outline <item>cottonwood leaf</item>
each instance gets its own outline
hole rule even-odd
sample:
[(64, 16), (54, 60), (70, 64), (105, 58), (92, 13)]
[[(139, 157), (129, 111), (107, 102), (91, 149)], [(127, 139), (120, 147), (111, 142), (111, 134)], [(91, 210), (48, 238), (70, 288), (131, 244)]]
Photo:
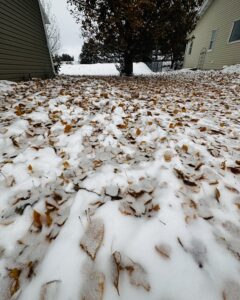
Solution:
[(38, 228), (40, 231), (42, 227), (41, 214), (35, 210), (33, 212), (33, 222), (34, 226)]
[(56, 300), (58, 297), (58, 295), (60, 284), (61, 281), (57, 280), (52, 281), (48, 282), (43, 285), (42, 286), (40, 292), (40, 296), (39, 300)]
[(103, 273), (94, 270), (90, 270), (92, 271), (88, 272), (87, 277), (85, 280), (82, 293), (81, 300), (101, 300), (103, 299), (105, 284), (105, 277)]
[(91, 220), (81, 241), (80, 245), (83, 250), (89, 255), (92, 260), (95, 260), (98, 251), (102, 243), (104, 236), (104, 225), (102, 220), (100, 219), (95, 219)]
[(149, 292), (151, 288), (147, 278), (147, 274), (145, 270), (140, 264), (136, 263), (133, 262), (132, 265), (128, 266), (126, 266), (126, 270), (128, 271), (130, 279), (130, 283), (135, 286), (139, 287), (143, 287), (145, 290)]
[(8, 275), (10, 279), (11, 277), (12, 281), (10, 288), (10, 293), (12, 297), (17, 291), (18, 291), (20, 287), (19, 278), (21, 274), (22, 270), (17, 268), (13, 268), (15, 269), (10, 269)]
[(119, 288), (119, 281), (120, 271), (122, 270), (121, 263), (121, 254), (117, 251), (113, 253), (113, 268), (112, 272), (113, 276), (113, 283), (118, 293), (118, 295), (120, 295)]
[(64, 133), (70, 133), (72, 129), (72, 126), (68, 124), (64, 127)]
[(220, 198), (221, 196), (220, 192), (218, 188), (216, 188), (215, 191), (215, 197), (218, 202), (220, 202)]
[(138, 128), (137, 127), (136, 134), (137, 136), (141, 135), (142, 131)]
[(161, 257), (167, 260), (170, 259), (171, 251), (171, 247), (169, 245), (161, 244), (156, 246), (155, 245), (155, 250), (156, 250), (158, 254), (160, 254)]
[(172, 156), (170, 152), (165, 152), (164, 154), (164, 158), (166, 162), (170, 162), (172, 160)]

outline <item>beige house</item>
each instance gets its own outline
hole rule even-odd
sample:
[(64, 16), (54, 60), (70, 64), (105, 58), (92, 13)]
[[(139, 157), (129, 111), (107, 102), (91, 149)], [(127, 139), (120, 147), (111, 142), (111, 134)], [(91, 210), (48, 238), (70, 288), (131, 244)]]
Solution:
[(184, 68), (213, 69), (220, 69), (226, 65), (240, 64), (240, 0), (206, 0), (203, 5), (200, 11), (200, 18), (195, 29), (190, 36), (191, 39), (186, 48), (184, 63)]

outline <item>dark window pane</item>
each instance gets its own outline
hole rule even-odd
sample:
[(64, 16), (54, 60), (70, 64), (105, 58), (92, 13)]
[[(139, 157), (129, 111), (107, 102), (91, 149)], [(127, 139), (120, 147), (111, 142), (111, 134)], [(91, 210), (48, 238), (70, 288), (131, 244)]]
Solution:
[(240, 20), (236, 21), (235, 20), (232, 32), (230, 37), (229, 42), (232, 42), (240, 40)]

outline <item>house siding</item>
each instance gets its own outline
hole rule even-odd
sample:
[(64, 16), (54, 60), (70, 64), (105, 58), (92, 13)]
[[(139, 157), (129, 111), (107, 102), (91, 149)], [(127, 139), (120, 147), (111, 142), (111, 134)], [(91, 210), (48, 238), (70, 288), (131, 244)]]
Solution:
[(43, 22), (38, 0), (0, 0), (0, 79), (16, 81), (27, 80), (31, 77), (44, 78), (49, 78), (54, 75), (51, 58), (49, 51)]
[[(195, 29), (191, 34), (190, 37), (195, 36), (191, 55), (188, 54), (188, 49), (189, 45), (187, 45), (186, 50), (184, 64), (184, 68), (197, 68), (199, 67), (203, 69), (220, 69), (226, 65), (231, 65), (240, 63), (240, 42), (230, 43), (228, 42), (233, 26), (233, 22), (240, 19), (240, 0), (214, 0), (210, 7), (200, 19)], [(212, 33), (212, 30), (217, 30), (216, 39), (212, 51), (208, 51)], [(202, 56), (203, 63), (199, 65), (200, 53), (205, 47), (207, 51), (205, 58)]]

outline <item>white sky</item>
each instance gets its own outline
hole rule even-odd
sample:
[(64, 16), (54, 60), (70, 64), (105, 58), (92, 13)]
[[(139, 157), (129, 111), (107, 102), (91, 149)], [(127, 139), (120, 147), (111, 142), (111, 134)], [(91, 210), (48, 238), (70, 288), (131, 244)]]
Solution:
[(61, 48), (60, 53), (67, 53), (75, 57), (75, 60), (78, 60), (78, 57), (81, 51), (81, 48), (83, 43), (81, 37), (80, 29), (80, 25), (76, 23), (75, 19), (72, 17), (67, 7), (67, 0), (50, 0), (52, 1), (52, 5), (53, 13), (56, 17), (60, 30), (61, 36)]

